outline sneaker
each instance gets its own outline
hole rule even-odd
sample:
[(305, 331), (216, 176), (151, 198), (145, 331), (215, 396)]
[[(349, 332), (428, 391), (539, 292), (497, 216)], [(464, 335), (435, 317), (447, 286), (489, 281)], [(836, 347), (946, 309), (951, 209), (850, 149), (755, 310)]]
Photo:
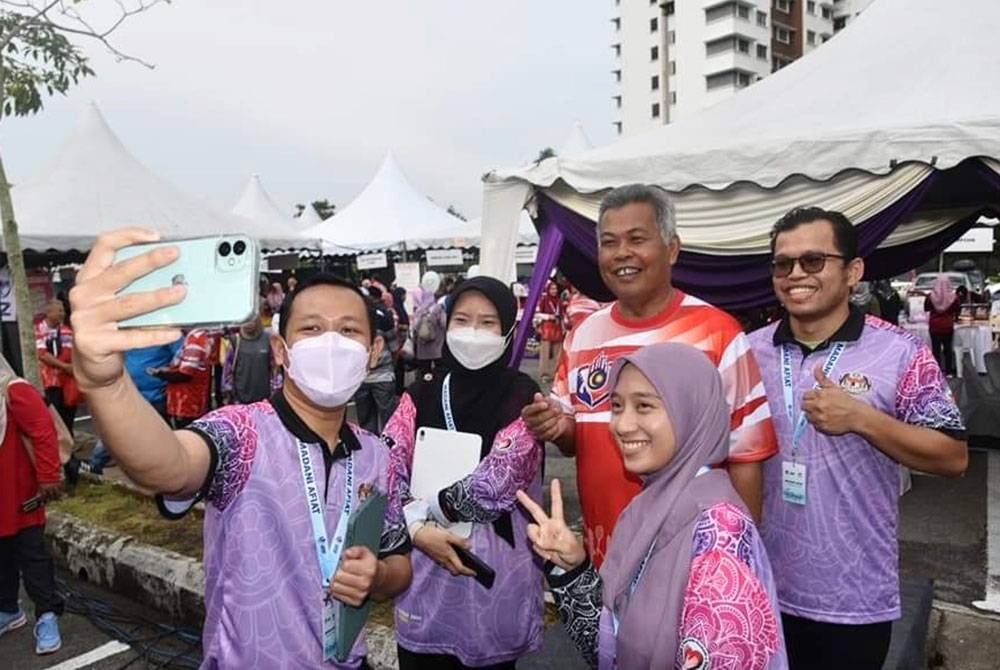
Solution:
[(10, 613), (4, 612), (0, 612), (0, 636), (6, 633), (19, 628), (26, 624), (27, 619), (24, 611), (19, 608), (16, 612)]
[(61, 648), (61, 638), (58, 623), (58, 619), (55, 614), (51, 612), (47, 612), (40, 617), (34, 627), (34, 634), (36, 641), (36, 654), (41, 655), (51, 654), (57, 651)]

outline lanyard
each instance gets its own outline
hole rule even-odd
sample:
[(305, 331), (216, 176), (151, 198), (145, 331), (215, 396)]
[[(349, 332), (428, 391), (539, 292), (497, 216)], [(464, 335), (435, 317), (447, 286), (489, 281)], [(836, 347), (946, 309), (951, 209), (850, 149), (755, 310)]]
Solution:
[(297, 440), (298, 452), (320, 569), (322, 575), (324, 590), (328, 587), (332, 577), (338, 567), (345, 543), (348, 523), (353, 503), (353, 454), (348, 454), (346, 464), (345, 487), (346, 491), (344, 506), (338, 522), (332, 544), (328, 540), (326, 530), (323, 507), (316, 475), (307, 443)]
[(450, 381), (450, 372), (445, 377), (442, 384), (442, 407), (447, 430), (456, 432), (457, 428), (454, 419), (451, 406)]
[[(807, 418), (804, 411), (799, 412), (797, 422), (795, 418), (793, 371), (792, 368), (791, 353), (788, 345), (782, 345), (782, 382), (786, 412), (790, 422), (794, 422), (794, 426), (792, 438), (792, 450), (794, 454), (798, 448), (798, 444), (807, 425)], [(822, 368), (823, 374), (828, 377), (832, 372), (836, 364), (846, 348), (846, 342), (837, 342), (833, 346)], [(814, 389), (818, 387), (818, 383), (813, 386)]]

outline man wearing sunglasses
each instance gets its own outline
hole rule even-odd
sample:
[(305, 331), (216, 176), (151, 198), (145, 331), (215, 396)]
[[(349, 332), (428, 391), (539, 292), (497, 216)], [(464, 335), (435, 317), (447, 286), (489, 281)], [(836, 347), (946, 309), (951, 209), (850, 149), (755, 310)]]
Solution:
[(751, 334), (750, 341), (761, 371), (780, 448), (779, 455), (764, 463), (764, 510), (761, 531), (775, 575), (790, 668), (881, 668), (889, 646), (892, 621), (900, 617), (898, 566), (898, 519), (899, 465), (944, 476), (960, 476), (968, 465), (963, 420), (929, 348), (910, 333), (850, 306), (850, 292), (864, 274), (864, 261), (858, 256), (856, 230), (842, 213), (811, 207), (792, 210), (776, 223), (771, 234), (773, 287), (787, 314), (780, 321)]

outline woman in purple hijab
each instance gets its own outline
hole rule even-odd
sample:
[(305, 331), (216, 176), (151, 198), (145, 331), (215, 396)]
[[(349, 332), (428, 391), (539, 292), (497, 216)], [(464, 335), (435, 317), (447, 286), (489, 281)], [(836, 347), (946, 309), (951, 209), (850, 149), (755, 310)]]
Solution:
[(666, 343), (648, 346), (618, 361), (612, 371), (612, 413), (610, 426), (623, 456), (623, 468), (643, 478), (643, 490), (622, 513), (600, 574), (592, 565), (579, 538), (570, 531), (563, 518), (559, 482), (552, 482), (552, 509), (549, 515), (523, 492), (517, 497), (536, 520), (527, 530), (536, 552), (549, 561), (547, 576), (567, 631), (590, 664), (603, 669), (676, 668), (688, 670), (710, 668), (777, 670), (787, 668), (772, 573), (756, 527), (721, 465), (728, 454), (729, 412), (718, 372), (703, 353), (683, 343)]

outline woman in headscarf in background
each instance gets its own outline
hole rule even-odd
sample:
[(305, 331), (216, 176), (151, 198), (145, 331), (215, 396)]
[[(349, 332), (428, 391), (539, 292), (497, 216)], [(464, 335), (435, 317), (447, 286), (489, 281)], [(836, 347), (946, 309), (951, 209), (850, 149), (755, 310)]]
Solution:
[[(482, 276), (464, 281), (451, 297), (442, 367), (409, 387), (383, 434), (391, 444), (392, 477), (404, 502), (409, 531), (416, 550), (411, 555), (414, 576), (411, 587), (396, 599), (396, 629), (401, 670), (476, 667), (513, 668), (517, 658), (542, 646), (542, 586), (539, 568), (525, 536), (528, 519), (516, 504), (516, 492), (522, 488), (541, 493), (542, 448), (519, 416), (539, 388), (526, 374), (508, 368), (517, 309), (516, 297), (500, 280)], [(481, 437), (480, 463), (471, 474), (443, 489), (431, 499), (415, 499), (409, 489), (419, 428), (451, 429)], [(495, 583), (489, 590), (476, 581), (455, 550), (468, 549), (495, 571)], [(472, 534), (467, 540), (449, 530), (451, 524), (472, 521)]]
[(420, 289), (414, 292), (415, 302), (411, 332), (415, 358), (419, 372), (424, 375), (432, 372), (441, 357), (445, 336), (445, 308), (437, 301), (437, 292), (441, 285), (440, 275), (433, 271), (428, 271), (422, 276)]
[(706, 668), (725, 658), (725, 666), (750, 670), (776, 670), (787, 666), (771, 568), (753, 520), (720, 465), (728, 455), (729, 412), (719, 374), (704, 353), (681, 343), (666, 343), (648, 346), (618, 361), (611, 372), (612, 412), (610, 427), (622, 453), (625, 469), (643, 478), (643, 489), (619, 517), (607, 556), (598, 575), (580, 541), (564, 522), (558, 479), (552, 482), (552, 512), (548, 515), (523, 492), (517, 495), (536, 520), (527, 530), (537, 552), (549, 561), (548, 579), (569, 634), (591, 665), (603, 668)]
[(947, 275), (940, 275), (936, 280), (930, 294), (925, 298), (924, 308), (929, 314), (928, 327), (933, 354), (942, 370), (948, 375), (954, 375), (956, 370), (953, 346), (954, 327), (961, 310), (961, 301)]

